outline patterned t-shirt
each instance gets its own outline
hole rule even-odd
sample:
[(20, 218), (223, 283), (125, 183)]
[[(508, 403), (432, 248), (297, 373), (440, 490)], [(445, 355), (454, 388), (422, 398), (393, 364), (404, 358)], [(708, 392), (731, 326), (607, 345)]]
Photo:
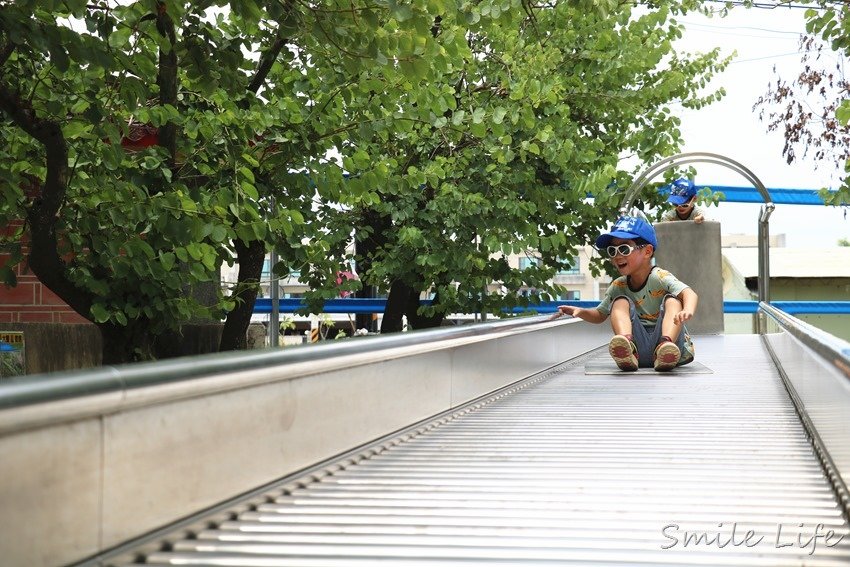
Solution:
[(708, 219), (706, 209), (698, 205), (695, 205), (686, 219), (680, 219), (675, 208), (665, 210), (661, 217), (661, 221), (665, 222), (669, 221), (690, 220), (697, 216), (702, 215), (706, 221)]
[(644, 285), (638, 290), (631, 289), (628, 284), (627, 276), (622, 276), (614, 280), (608, 288), (603, 299), (596, 309), (605, 315), (610, 315), (611, 305), (615, 298), (623, 296), (630, 298), (633, 302), (643, 327), (653, 327), (657, 324), (662, 303), (666, 295), (678, 296), (685, 289), (689, 287), (669, 272), (656, 266), (651, 271)]

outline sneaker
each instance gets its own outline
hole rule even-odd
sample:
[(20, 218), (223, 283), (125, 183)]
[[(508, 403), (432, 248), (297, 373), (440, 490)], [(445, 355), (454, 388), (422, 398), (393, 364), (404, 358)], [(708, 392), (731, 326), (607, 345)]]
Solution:
[(615, 335), (609, 343), (609, 353), (619, 368), (624, 371), (636, 371), (638, 368), (638, 360), (636, 356), (637, 349), (633, 342), (623, 335)]
[(672, 342), (663, 342), (656, 347), (654, 355), (654, 367), (655, 371), (667, 371), (671, 370), (677, 366), (680, 360), (680, 351), (676, 344)]

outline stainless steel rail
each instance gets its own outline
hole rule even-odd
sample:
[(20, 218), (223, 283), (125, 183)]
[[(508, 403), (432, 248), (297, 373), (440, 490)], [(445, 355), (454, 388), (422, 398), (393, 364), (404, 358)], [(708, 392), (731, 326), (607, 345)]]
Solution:
[(282, 350), (238, 351), (121, 366), (103, 366), (96, 369), (20, 377), (4, 380), (0, 389), (0, 410), (15, 408), (85, 396), (120, 393), (131, 390), (249, 370), (313, 362), (355, 354), (372, 353), (389, 349), (433, 345), (442, 341), (485, 336), (489, 334), (533, 327), (541, 322), (541, 317), (523, 317), (494, 322), (487, 325), (470, 325), (375, 337), (367, 337), (338, 342), (330, 341), (320, 344)]
[(847, 417), (850, 406), (850, 343), (831, 335), (768, 304), (762, 303), (759, 308), (770, 320), (779, 326), (780, 332), (763, 335), (763, 339), (776, 365), (834, 489), (839, 498), (846, 518), (850, 518), (850, 424)]
[(575, 361), (475, 403), (463, 411), (326, 468), (322, 473), (290, 481), (236, 510), (162, 538), (159, 550), (153, 545), (112, 564), (270, 566), (362, 566), (382, 563), (395, 566), (688, 565), (838, 566), (850, 563), (850, 530), (792, 404), (758, 336), (699, 337), (700, 357), (713, 373), (668, 375), (585, 374), (583, 360)]
[[(338, 343), (250, 353), (236, 353), (88, 372), (11, 380), (0, 385), (0, 550), (0, 564), (33, 567), (66, 564), (99, 554), (115, 546), (417, 422), (453, 408), (606, 343), (607, 330), (601, 326), (583, 327), (578, 320), (549, 322), (545, 316), (386, 337), (372, 337)], [(34, 546), (33, 533), (51, 534)]]
[(799, 319), (765, 302), (759, 304), (759, 309), (767, 314), (784, 332), (788, 333), (807, 347), (819, 355), (822, 360), (833, 367), (835, 371), (841, 374), (850, 382), (850, 343)]

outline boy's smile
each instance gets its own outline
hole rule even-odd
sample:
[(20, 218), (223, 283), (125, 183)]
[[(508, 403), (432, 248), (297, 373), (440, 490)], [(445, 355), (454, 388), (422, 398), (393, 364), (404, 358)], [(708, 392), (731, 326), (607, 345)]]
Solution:
[(634, 240), (629, 240), (617, 238), (611, 240), (611, 246), (617, 246), (623, 244), (631, 246), (632, 250), (629, 254), (625, 256), (618, 252), (615, 256), (610, 259), (621, 275), (632, 278), (632, 283), (639, 286), (642, 285), (651, 270), (650, 256), (645, 253), (646, 246), (638, 248)]
[(683, 219), (688, 216), (695, 205), (695, 198), (693, 198), (688, 201), (680, 205), (675, 205), (674, 207), (676, 211), (678, 216)]

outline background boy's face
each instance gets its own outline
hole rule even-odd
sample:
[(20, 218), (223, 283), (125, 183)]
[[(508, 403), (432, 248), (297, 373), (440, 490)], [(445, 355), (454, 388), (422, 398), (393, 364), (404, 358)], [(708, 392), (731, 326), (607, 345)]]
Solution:
[(694, 206), (696, 197), (692, 197), (689, 201), (681, 205), (675, 205), (675, 209), (679, 214), (684, 215), (690, 213)]
[(625, 244), (634, 248), (626, 257), (618, 253), (610, 259), (621, 275), (630, 275), (650, 261), (652, 253), (651, 245), (644, 246), (643, 248), (638, 248), (634, 240), (628, 240), (617, 238), (613, 238), (610, 243), (611, 246), (617, 246), (621, 244)]

